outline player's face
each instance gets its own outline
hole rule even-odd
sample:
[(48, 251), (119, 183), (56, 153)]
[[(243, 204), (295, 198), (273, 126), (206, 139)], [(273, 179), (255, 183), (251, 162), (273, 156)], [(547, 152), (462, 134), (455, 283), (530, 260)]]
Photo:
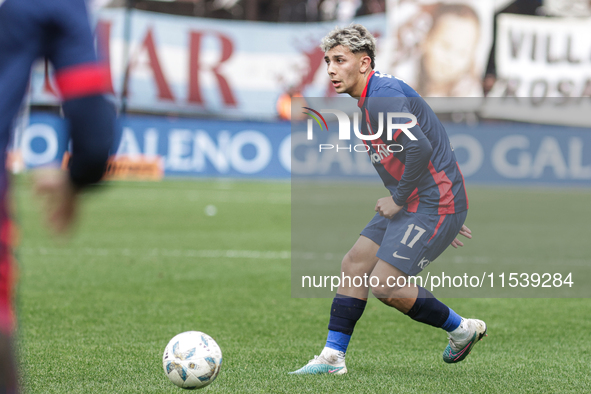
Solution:
[(365, 74), (369, 69), (371, 64), (371, 60), (368, 55), (362, 52), (355, 54), (351, 52), (349, 48), (340, 45), (331, 49), (325, 53), (325, 61), (327, 65), (327, 71), (334, 87), (337, 93), (347, 93), (354, 97), (360, 97), (366, 84)]

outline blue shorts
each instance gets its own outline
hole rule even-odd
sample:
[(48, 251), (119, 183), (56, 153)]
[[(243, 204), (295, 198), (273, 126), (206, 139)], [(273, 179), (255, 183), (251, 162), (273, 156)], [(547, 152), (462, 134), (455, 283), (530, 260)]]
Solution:
[(376, 214), (360, 234), (370, 239), (380, 246), (376, 256), (409, 275), (415, 275), (420, 272), (443, 252), (451, 243), (458, 234), (467, 216), (467, 211), (454, 214), (442, 215), (432, 215), (417, 213), (410, 213), (402, 209), (394, 218), (388, 219)]

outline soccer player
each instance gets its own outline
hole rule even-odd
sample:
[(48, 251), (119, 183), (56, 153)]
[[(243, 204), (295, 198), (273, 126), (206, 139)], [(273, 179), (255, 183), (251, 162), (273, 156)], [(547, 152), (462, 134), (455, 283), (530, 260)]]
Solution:
[[(346, 93), (358, 100), (362, 115), (362, 133), (369, 136), (385, 125), (378, 118), (393, 113), (413, 114), (418, 124), (404, 132), (401, 128), (388, 139), (385, 131), (379, 139), (365, 142), (374, 165), (390, 194), (378, 200), (375, 206), (376, 215), (365, 228), (352, 248), (342, 260), (342, 275), (351, 277), (368, 275), (379, 278), (379, 284), (372, 288), (373, 295), (387, 305), (393, 307), (416, 321), (443, 329), (448, 333), (449, 342), (443, 353), (443, 360), (449, 364), (463, 361), (475, 344), (486, 334), (487, 326), (482, 320), (464, 319), (425, 289), (405, 279), (420, 272), (449, 246), (464, 246), (456, 237), (458, 233), (471, 239), (471, 232), (464, 224), (467, 215), (468, 203), (464, 181), (444, 127), (426, 102), (406, 83), (389, 75), (374, 71), (375, 38), (362, 25), (352, 25), (346, 28), (336, 28), (323, 39), (321, 47), (325, 53), (328, 74), (337, 93)], [(352, 333), (365, 308), (369, 289), (365, 287), (355, 287), (343, 280), (332, 303), (326, 344), (323, 352), (293, 374), (346, 374), (345, 356)], [(393, 144), (403, 145), (403, 150), (396, 154), (384, 148)], [(410, 120), (406, 119), (393, 122), (402, 125)]]
[(113, 138), (115, 123), (115, 110), (103, 95), (109, 89), (108, 66), (99, 61), (94, 49), (94, 41), (84, 0), (0, 0), (0, 218), (0, 394), (17, 392), (16, 369), (11, 349), (11, 339), (14, 323), (11, 300), (12, 274), (10, 242), (10, 223), (8, 203), (8, 178), (5, 167), (6, 153), (12, 123), (26, 91), (33, 62), (40, 57), (48, 58), (56, 71), (55, 77), (63, 102), (63, 112), (69, 124), (72, 146), (72, 153), (68, 172), (46, 172), (37, 177), (36, 190), (46, 201), (45, 208), (49, 223), (56, 232), (65, 232), (71, 225), (75, 217), (77, 196), (87, 186), (98, 182), (103, 175)]

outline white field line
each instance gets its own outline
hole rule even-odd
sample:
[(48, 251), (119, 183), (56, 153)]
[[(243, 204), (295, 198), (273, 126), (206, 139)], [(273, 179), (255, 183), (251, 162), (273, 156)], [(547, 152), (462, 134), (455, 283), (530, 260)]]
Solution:
[[(21, 247), (17, 249), (16, 255), (67, 256), (123, 256), (170, 257), (203, 258), (230, 258), (253, 259), (276, 259), (285, 260), (292, 259), (296, 261), (342, 260), (345, 253), (333, 253), (290, 251), (266, 251), (244, 250), (205, 250), (183, 249), (169, 249), (157, 248), (145, 249), (115, 248), (111, 249), (105, 248), (59, 248), (37, 247)], [(469, 264), (473, 265), (497, 263), (508, 264), (547, 264), (551, 261), (542, 261), (531, 258), (504, 258), (494, 259), (488, 256), (454, 256), (437, 259), (440, 263)], [(561, 264), (591, 267), (591, 259), (560, 259)]]
[(59, 256), (64, 255), (80, 256), (78, 255), (91, 256), (142, 256), (153, 257), (162, 256), (166, 257), (227, 258), (268, 259), (291, 259), (291, 251), (262, 251), (240, 250), (201, 250), (179, 249), (168, 249), (156, 248), (139, 250), (126, 248), (122, 249), (118, 248), (111, 249), (103, 248), (58, 248), (36, 247), (22, 247), (17, 249), (17, 255), (35, 255), (48, 256), (55, 255)]

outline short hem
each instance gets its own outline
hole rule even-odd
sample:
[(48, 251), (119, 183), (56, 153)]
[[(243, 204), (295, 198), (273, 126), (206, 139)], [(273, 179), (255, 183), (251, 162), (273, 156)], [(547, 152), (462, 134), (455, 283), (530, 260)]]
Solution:
[(407, 264), (405, 264), (401, 260), (399, 264), (395, 264), (394, 262), (390, 261), (389, 260), (389, 256), (386, 256), (379, 251), (376, 255), (376, 257), (401, 271), (405, 274), (410, 276), (414, 276), (422, 271), (418, 271), (412, 274), (407, 271), (411, 271), (413, 264), (413, 262), (409, 260)]
[(372, 241), (376, 244), (381, 247), (381, 243), (383, 239), (383, 232), (381, 235), (375, 234), (369, 234), (362, 231), (359, 235), (367, 238)]

